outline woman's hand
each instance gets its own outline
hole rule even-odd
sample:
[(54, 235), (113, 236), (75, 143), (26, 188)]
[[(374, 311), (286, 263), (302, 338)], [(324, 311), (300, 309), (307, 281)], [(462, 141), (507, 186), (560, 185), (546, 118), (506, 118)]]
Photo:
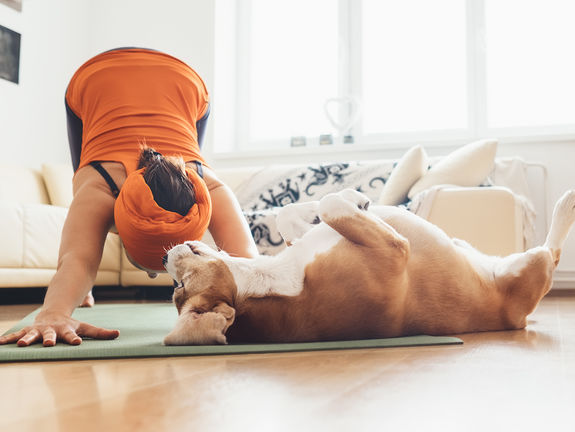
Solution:
[(86, 337), (94, 339), (116, 339), (119, 335), (119, 331), (100, 328), (78, 321), (63, 313), (47, 311), (41, 311), (36, 317), (33, 325), (27, 327), (17, 332), (0, 337), (0, 345), (14, 343), (21, 347), (25, 347), (38, 342), (43, 342), (44, 346), (49, 347), (54, 346), (57, 341), (62, 341), (71, 345), (79, 345), (82, 341), (82, 337)]

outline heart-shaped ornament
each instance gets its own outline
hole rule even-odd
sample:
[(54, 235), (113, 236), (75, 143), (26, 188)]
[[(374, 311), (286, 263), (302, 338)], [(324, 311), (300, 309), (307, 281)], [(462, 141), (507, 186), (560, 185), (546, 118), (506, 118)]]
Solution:
[(344, 97), (336, 97), (327, 99), (324, 104), (324, 113), (329, 121), (338, 132), (340, 136), (344, 136), (358, 119), (360, 111), (359, 101), (354, 97), (346, 96)]

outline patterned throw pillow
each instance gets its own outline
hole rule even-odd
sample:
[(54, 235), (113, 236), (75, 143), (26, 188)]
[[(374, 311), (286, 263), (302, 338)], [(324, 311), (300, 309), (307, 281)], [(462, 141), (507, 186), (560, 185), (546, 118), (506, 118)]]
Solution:
[(244, 211), (244, 215), (248, 221), (252, 235), (258, 248), (259, 253), (263, 255), (274, 255), (278, 253), (286, 247), (285, 243), (277, 228), (276, 221), (276, 217), (280, 207), (275, 207), (269, 209), (250, 211)]
[(347, 188), (353, 188), (365, 194), (375, 202), (378, 198), (393, 168), (393, 161), (385, 160), (376, 160), (365, 162), (328, 163), (292, 166), (271, 166), (257, 173), (239, 187), (235, 193), (247, 219), (260, 253), (267, 255), (274, 255), (286, 247), (276, 227), (275, 217), (280, 207), (293, 203), (300, 203), (318, 200), (324, 195)]

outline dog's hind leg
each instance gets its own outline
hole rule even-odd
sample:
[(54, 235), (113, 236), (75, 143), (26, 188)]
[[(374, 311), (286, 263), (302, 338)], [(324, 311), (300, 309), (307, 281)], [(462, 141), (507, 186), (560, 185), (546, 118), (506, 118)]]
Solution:
[(562, 248), (564, 243), (575, 220), (575, 190), (568, 191), (559, 199), (554, 208), (551, 224), (544, 246), (548, 248), (551, 252), (556, 266), (558, 265)]
[(364, 195), (352, 189), (346, 189), (341, 192), (327, 195), (320, 200), (319, 205), (320, 218), (344, 237), (357, 244), (391, 252), (406, 259), (409, 252), (409, 241), (401, 235), (391, 226), (370, 212), (366, 211), (370, 203), (369, 199)]
[(541, 299), (552, 287), (553, 272), (559, 262), (562, 247), (575, 220), (575, 191), (568, 191), (559, 199), (554, 208), (551, 226), (545, 244), (522, 253), (513, 254), (499, 260), (493, 272), (500, 290), (505, 293), (505, 309), (508, 322), (512, 324), (508, 328), (523, 328), (526, 324), (526, 316), (532, 312)]

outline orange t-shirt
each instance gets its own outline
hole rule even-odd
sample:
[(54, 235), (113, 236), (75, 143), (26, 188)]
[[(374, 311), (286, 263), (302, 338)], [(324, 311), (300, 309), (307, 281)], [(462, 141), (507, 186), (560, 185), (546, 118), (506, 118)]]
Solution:
[(93, 161), (114, 161), (123, 163), (128, 175), (136, 170), (142, 143), (165, 155), (182, 155), (185, 161), (205, 162), (201, 156), (197, 136), (196, 123), (208, 111), (209, 97), (204, 82), (194, 70), (180, 60), (161, 52), (144, 49), (129, 48), (105, 52), (89, 60), (79, 68), (70, 81), (66, 94), (67, 105), (83, 122), (82, 148), (79, 169)]

